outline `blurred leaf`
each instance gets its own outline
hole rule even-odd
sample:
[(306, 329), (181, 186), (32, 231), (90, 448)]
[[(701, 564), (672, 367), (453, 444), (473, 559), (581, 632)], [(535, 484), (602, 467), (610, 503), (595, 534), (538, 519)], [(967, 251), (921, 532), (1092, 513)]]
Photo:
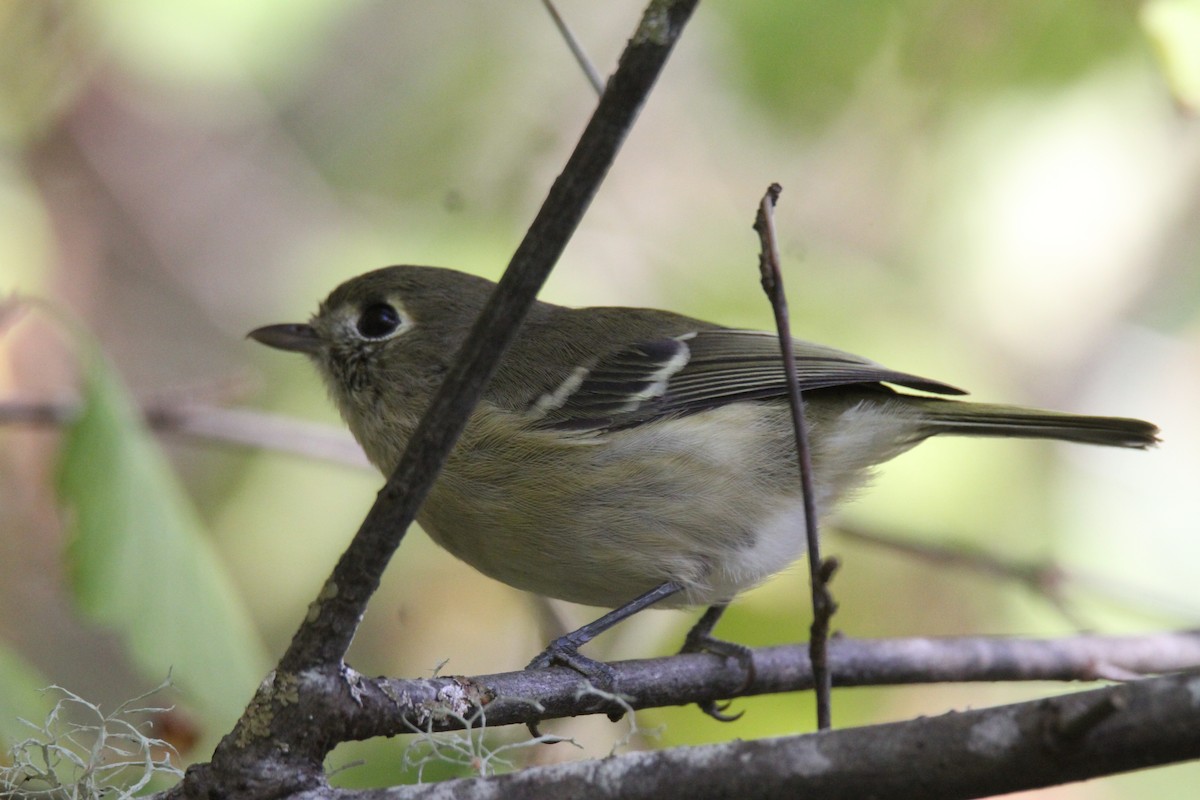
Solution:
[(227, 0), (179, 0), (167, 4), (150, 0), (90, 0), (82, 4), (96, 29), (92, 34), (105, 41), (110, 53), (144, 79), (169, 84), (240, 85), (251, 75), (276, 75), (293, 71), (319, 47), (321, 38), (336, 28), (340, 16), (354, 9), (356, 3), (336, 0), (260, 0), (250, 3)]
[(76, 8), (63, 3), (41, 2), (37, 0), (10, 0), (0, 4), (0, 141), (7, 145), (23, 145), (38, 138), (69, 105), (84, 82), (86, 70), (76, 57), (83, 46), (84, 35)]
[(44, 695), (43, 689), (49, 684), (36, 670), (0, 642), (0, 754), (7, 750), (11, 745), (28, 737), (32, 729), (20, 722), (23, 718), (33, 723), (40, 723), (55, 704)]
[(1009, 92), (1016, 88), (1037, 88), (1062, 85), (1078, 79), (1098, 65), (1125, 57), (1131, 48), (1139, 44), (1136, 25), (1137, 3), (1126, 1), (1081, 4), (1067, 0), (1015, 0), (1005, 3), (968, 3), (943, 1), (909, 4), (915, 13), (906, 15), (903, 37), (903, 63), (907, 73), (924, 84), (948, 93)]
[[(888, 103), (897, 88), (891, 84), (871, 85), (881, 72), (871, 67), (894, 64), (910, 84), (929, 93), (928, 102), (944, 109), (975, 95), (1066, 84), (1099, 65), (1122, 57), (1139, 44), (1136, 23), (1138, 4), (1128, 1), (1078, 4), (1069, 0), (1015, 0), (1005, 3), (926, 0), (897, 3), (871, 0), (850, 3), (822, 0), (801, 3), (775, 0), (767, 2), (721, 4), (714, 7), (726, 20), (735, 61), (729, 67), (767, 114), (789, 128), (820, 129), (864, 88), (873, 89), (872, 104)], [(905, 96), (903, 108), (912, 106), (918, 98)]]
[(771, 2), (716, 4), (712, 10), (723, 15), (732, 35), (731, 42), (739, 60), (732, 68), (739, 71), (749, 90), (773, 115), (786, 114), (786, 123), (819, 129), (849, 99), (865, 65), (876, 57), (898, 19), (898, 4), (881, 0), (846, 3), (835, 0), (817, 0), (801, 3), (778, 0)]
[(169, 672), (212, 723), (232, 723), (269, 666), (263, 648), (231, 580), (204, 535), (199, 520), (160, 450), (141, 425), (123, 387), (103, 357), (95, 352), (86, 365), (82, 416), (67, 430), (59, 476), (60, 499), (73, 512), (71, 544), (68, 552), (76, 600), (81, 608), (98, 620), (117, 629), (124, 636), (136, 664), (148, 678), (161, 680)]
[(1143, 7), (1141, 18), (1142, 24), (1153, 44), (1164, 74), (1178, 103), (1192, 113), (1200, 113), (1200, 0), (1153, 0)]

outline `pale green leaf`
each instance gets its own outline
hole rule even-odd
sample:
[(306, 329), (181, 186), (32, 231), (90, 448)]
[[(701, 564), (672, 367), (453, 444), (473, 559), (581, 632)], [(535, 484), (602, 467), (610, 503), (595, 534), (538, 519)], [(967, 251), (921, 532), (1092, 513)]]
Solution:
[(227, 723), (235, 719), (268, 667), (263, 646), (227, 573), (203, 531), (201, 523), (162, 452), (143, 427), (123, 386), (103, 357), (94, 353), (85, 365), (82, 414), (66, 432), (59, 477), (60, 496), (71, 515), (70, 567), (77, 604), (90, 616), (122, 633), (134, 661), (149, 680), (161, 680), (169, 671), (194, 705), (214, 723)]

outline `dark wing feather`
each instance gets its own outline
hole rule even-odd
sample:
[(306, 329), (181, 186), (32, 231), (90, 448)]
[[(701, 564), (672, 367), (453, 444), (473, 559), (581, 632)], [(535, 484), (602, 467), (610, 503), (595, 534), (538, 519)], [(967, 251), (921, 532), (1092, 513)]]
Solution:
[[(777, 337), (767, 332), (715, 329), (648, 341), (612, 351), (578, 370), (556, 390), (541, 397), (529, 411), (541, 427), (583, 431), (629, 427), (662, 416), (692, 413), (737, 401), (787, 397), (787, 382)], [(821, 345), (795, 341), (796, 366), (801, 391), (856, 384), (889, 383), (931, 393), (960, 396), (964, 391), (943, 383), (888, 369), (873, 361)]]

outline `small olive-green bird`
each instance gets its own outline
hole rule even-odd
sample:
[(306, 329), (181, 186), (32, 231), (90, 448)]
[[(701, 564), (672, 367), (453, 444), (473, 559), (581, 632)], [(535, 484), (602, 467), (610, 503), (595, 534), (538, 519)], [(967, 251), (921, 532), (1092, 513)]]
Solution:
[[(620, 609), (537, 659), (570, 661), (575, 646), (646, 604), (720, 606), (796, 561), (805, 551), (804, 514), (785, 376), (778, 339), (771, 333), (732, 329), (660, 310), (618, 307), (569, 308), (538, 302), (497, 370), (417, 519), (435, 542), (480, 571), (516, 588), (577, 603)], [(374, 465), (390, 474), (495, 284), (449, 269), (397, 265), (368, 273), (336, 287), (307, 324), (271, 325), (249, 335), (271, 347), (307, 354), (314, 361), (344, 419)], [(1141, 449), (1156, 443), (1156, 426), (1136, 419), (1076, 415), (1010, 406), (968, 403), (944, 397), (965, 394), (951, 385), (901, 372), (827, 346), (795, 341), (796, 365), (805, 402), (817, 510), (822, 514), (865, 481), (871, 469), (936, 434), (1042, 438)]]

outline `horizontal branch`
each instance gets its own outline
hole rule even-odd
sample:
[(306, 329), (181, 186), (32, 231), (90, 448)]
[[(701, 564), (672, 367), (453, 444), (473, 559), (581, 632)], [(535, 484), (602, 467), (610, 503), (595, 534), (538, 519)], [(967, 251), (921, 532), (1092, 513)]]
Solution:
[[(563, 667), (471, 677), (445, 677), (415, 680), (354, 678), (354, 694), (347, 694), (340, 678), (311, 688), (331, 705), (325, 710), (344, 727), (345, 738), (360, 739), (414, 732), (456, 730), (476, 719), (482, 707), (489, 727), (588, 714), (619, 714), (628, 708), (660, 707), (809, 689), (813, 684), (806, 644), (754, 649), (755, 679), (746, 687), (739, 663), (709, 654), (686, 654), (663, 658), (612, 663), (618, 693), (628, 705), (599, 693), (589, 693), (579, 674)], [(1200, 631), (1132, 636), (1076, 636), (1059, 639), (976, 638), (855, 640), (837, 637), (829, 642), (829, 660), (834, 686), (845, 687), (959, 682), (1120, 680), (1200, 666)]]
[[(498, 777), (467, 779), (388, 790), (387, 797), (399, 800), (440, 797), (521, 799), (553, 796), (588, 800), (619, 797), (628, 800), (686, 796), (691, 800), (726, 798), (818, 797), (833, 800), (880, 796), (947, 800), (1008, 793), (1200, 758), (1200, 676), (1185, 673), (1022, 703), (885, 724), (780, 738), (688, 747), (531, 768)], [(355, 800), (369, 796), (361, 791), (319, 791), (321, 797)]]
[[(369, 463), (361, 449), (344, 429), (301, 420), (286, 416), (242, 408), (229, 408), (193, 402), (162, 401), (142, 404), (141, 411), (145, 423), (151, 430), (237, 446), (271, 450), (356, 467), (369, 468)], [(0, 425), (64, 426), (77, 419), (82, 409), (78, 400), (7, 398), (0, 400)]]

